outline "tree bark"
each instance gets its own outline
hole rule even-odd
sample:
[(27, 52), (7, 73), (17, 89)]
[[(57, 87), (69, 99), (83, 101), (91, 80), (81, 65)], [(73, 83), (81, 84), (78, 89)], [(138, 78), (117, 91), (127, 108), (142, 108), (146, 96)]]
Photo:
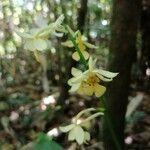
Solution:
[[(119, 72), (119, 74), (113, 81), (108, 88), (107, 95), (107, 103), (109, 112), (111, 115), (111, 120), (115, 134), (119, 143), (120, 143), (120, 150), (124, 150), (124, 138), (125, 116), (128, 99), (128, 96), (130, 80), (131, 67), (136, 58), (136, 38), (139, 20), (140, 20), (141, 0), (113, 0), (113, 9), (112, 13), (111, 30), (110, 52), (109, 65), (109, 70), (115, 72)], [(105, 118), (104, 123), (104, 137), (105, 149), (108, 150), (117, 150), (116, 146), (109, 130), (108, 124)]]
[(143, 3), (142, 15), (141, 20), (141, 24), (142, 40), (142, 60), (146, 62), (146, 61), (150, 61), (150, 2), (147, 0), (145, 0)]
[(147, 68), (150, 68), (150, 1), (148, 0), (144, 0), (143, 3), (142, 13), (141, 20), (141, 26), (142, 42), (142, 54), (140, 64), (141, 62), (141, 67), (143, 79), (142, 82), (144, 85), (144, 90), (148, 92), (149, 92), (150, 86), (150, 79), (147, 74), (147, 78), (146, 76), (146, 72)]
[(78, 29), (82, 32), (80, 33), (83, 33), (85, 24), (86, 16), (87, 12), (87, 8), (88, 0), (81, 0), (81, 5), (78, 11), (77, 25)]

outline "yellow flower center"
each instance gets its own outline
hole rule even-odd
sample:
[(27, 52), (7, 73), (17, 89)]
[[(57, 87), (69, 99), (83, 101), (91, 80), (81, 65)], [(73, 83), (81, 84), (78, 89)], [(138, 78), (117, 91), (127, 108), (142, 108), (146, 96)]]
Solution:
[(94, 74), (91, 74), (88, 78), (86, 82), (89, 86), (93, 86), (99, 82), (100, 81), (98, 77)]

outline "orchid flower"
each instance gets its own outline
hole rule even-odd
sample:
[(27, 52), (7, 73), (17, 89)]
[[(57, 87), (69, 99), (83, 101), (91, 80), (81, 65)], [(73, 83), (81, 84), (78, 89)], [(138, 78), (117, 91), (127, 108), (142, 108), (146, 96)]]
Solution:
[(99, 116), (99, 115), (103, 115), (103, 113), (101, 112), (96, 113), (81, 121), (78, 121), (83, 114), (88, 113), (92, 111), (96, 111), (95, 110), (94, 108), (89, 108), (84, 110), (83, 110), (76, 115), (74, 120), (75, 120), (72, 124), (65, 126), (59, 128), (61, 131), (67, 133), (67, 132), (69, 133), (68, 136), (68, 140), (71, 141), (76, 140), (76, 142), (80, 145), (84, 143), (85, 143), (90, 140), (90, 136), (89, 132), (84, 130), (82, 126), (83, 126), (84, 123), (88, 122), (93, 119)]
[(115, 73), (107, 71), (101, 69), (97, 69), (95, 66), (96, 60), (93, 61), (91, 57), (90, 58), (88, 63), (89, 69), (84, 72), (81, 71), (81, 70), (74, 68), (73, 67), (71, 72), (73, 76), (69, 81), (68, 79), (68, 83), (71, 87), (70, 92), (77, 92), (78, 94), (92, 96), (93, 94), (97, 97), (98, 97), (102, 96), (105, 92), (106, 91), (106, 87), (100, 84), (101, 82), (102, 81), (107, 82), (112, 81), (115, 76), (117, 76), (118, 73)]
[(39, 50), (37, 51), (42, 51), (48, 48), (50, 48), (50, 44), (51, 45), (49, 40), (48, 39), (49, 34), (55, 34), (57, 30), (58, 31), (61, 32), (65, 32), (65, 31), (62, 25), (60, 24), (62, 23), (64, 19), (64, 15), (61, 15), (55, 22), (48, 25), (43, 24), (45, 25), (38, 27), (40, 28), (34, 28), (30, 30), (30, 31), (26, 33), (27, 32), (23, 33), (18, 31), (16, 31), (17, 34), (23, 38), (24, 42), (24, 48), (32, 51)]
[[(82, 54), (86, 60), (89, 58), (89, 54), (86, 50), (86, 47), (94, 49), (99, 48), (91, 44), (86, 41), (87, 40), (85, 36), (81, 35), (81, 32), (79, 31), (73, 32), (71, 28), (69, 27), (68, 26), (69, 31), (75, 39), (77, 44), (78, 44), (78, 46)], [(62, 45), (65, 46), (70, 47), (74, 47), (74, 45), (71, 40), (69, 40), (65, 42), (62, 42)], [(72, 54), (72, 58), (77, 61), (81, 60), (80, 59), (80, 57), (77, 51)]]

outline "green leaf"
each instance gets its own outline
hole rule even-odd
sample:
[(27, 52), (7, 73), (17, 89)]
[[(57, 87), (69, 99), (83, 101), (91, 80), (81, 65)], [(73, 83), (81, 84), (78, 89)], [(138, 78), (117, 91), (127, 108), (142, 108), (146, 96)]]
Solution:
[(5, 129), (9, 127), (9, 118), (6, 116), (4, 116), (0, 119), (2, 120), (0, 120), (2, 125)]
[(5, 102), (0, 102), (0, 111), (5, 111), (9, 109), (9, 105)]
[(42, 133), (38, 136), (40, 137), (36, 140), (38, 141), (35, 141), (33, 150), (63, 150), (63, 148), (58, 144), (54, 141), (52, 141), (52, 139), (45, 134), (43, 133)]
[(99, 112), (104, 112), (105, 110), (105, 108), (103, 107), (101, 107), (97, 109)]

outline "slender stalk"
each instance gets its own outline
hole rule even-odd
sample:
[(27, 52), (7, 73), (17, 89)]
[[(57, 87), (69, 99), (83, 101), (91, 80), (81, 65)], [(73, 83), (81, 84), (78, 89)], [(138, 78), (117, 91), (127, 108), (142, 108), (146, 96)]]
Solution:
[(118, 143), (118, 139), (114, 131), (114, 127), (113, 126), (111, 117), (109, 112), (107, 103), (104, 98), (102, 98), (102, 102), (105, 109), (104, 116), (106, 119), (106, 123), (107, 121), (108, 127), (109, 129), (113, 140), (116, 146), (117, 150), (122, 150), (119, 141)]
[(69, 36), (74, 46), (80, 57), (80, 60), (83, 65), (84, 63), (85, 68), (88, 69), (88, 64), (83, 55), (79, 48), (77, 43), (76, 42), (76, 36), (74, 37), (69, 31), (67, 27), (66, 28), (67, 32), (68, 30)]

